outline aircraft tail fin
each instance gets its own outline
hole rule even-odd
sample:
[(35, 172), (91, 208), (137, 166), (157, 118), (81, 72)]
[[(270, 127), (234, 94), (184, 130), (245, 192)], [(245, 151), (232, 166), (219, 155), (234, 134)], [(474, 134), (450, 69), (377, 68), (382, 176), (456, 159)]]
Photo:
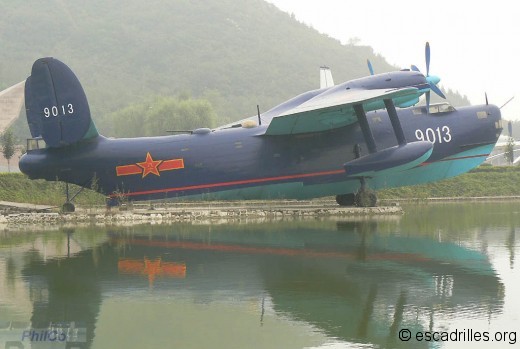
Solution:
[(93, 138), (99, 135), (91, 116), (87, 98), (79, 81), (71, 69), (59, 60), (52, 58), (40, 58), (33, 64), (31, 75), (26, 81), (25, 88), (25, 103), (27, 111), (27, 119), (32, 137), (42, 137), (48, 147), (61, 147), (70, 145), (80, 141)]
[(335, 85), (333, 80), (331, 71), (329, 67), (325, 66), (321, 66), (320, 69), (320, 89), (334, 86)]

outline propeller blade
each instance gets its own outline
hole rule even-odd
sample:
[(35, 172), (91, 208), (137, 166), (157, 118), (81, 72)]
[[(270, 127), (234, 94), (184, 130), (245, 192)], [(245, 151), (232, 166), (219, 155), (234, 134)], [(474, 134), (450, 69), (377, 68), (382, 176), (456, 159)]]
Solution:
[(411, 70), (413, 71), (420, 72), (420, 71), (417, 66), (413, 65), (411, 65)]
[(426, 97), (426, 114), (429, 114), (430, 102), (430, 91), (429, 91), (425, 93)]
[(371, 63), (369, 59), (367, 59), (367, 63), (369, 71), (371, 75), (374, 75), (374, 71)]
[(443, 93), (435, 84), (431, 83), (428, 85), (430, 85), (430, 89), (433, 91), (439, 96), (444, 99), (446, 99), (446, 97)]
[(514, 96), (512, 97), (505, 103), (500, 107), (498, 108), (501, 109), (510, 102), (514, 99)]
[(426, 76), (429, 76), (430, 57), (430, 47), (429, 42), (426, 42), (425, 50), (426, 68)]
[(486, 91), (485, 93), (485, 97), (486, 105), (490, 104), (488, 102), (488, 97)]

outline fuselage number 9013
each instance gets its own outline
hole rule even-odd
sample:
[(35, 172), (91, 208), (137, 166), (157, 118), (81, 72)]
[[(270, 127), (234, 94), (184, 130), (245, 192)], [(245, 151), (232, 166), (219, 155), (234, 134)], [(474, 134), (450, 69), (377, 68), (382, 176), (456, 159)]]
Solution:
[(452, 138), (451, 131), (448, 126), (441, 126), (443, 127), (431, 128), (427, 128), (426, 130), (416, 129), (415, 134), (416, 138), (421, 141), (428, 141), (432, 143), (447, 143), (451, 142)]
[(52, 117), (50, 116), (56, 117), (59, 115), (70, 115), (74, 113), (74, 109), (73, 104), (70, 103), (66, 105), (47, 107), (43, 109), (44, 115), (47, 118)]

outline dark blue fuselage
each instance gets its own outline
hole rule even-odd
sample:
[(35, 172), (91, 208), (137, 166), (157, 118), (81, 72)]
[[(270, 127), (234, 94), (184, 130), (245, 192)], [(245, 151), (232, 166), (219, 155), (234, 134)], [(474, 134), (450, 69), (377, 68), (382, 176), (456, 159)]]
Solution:
[[(342, 165), (356, 157), (354, 149), (357, 143), (360, 147), (362, 156), (368, 153), (358, 122), (348, 126), (324, 132), (278, 136), (264, 136), (266, 125), (249, 128), (240, 127), (215, 130), (209, 133), (126, 139), (109, 139), (101, 136), (66, 147), (31, 150), (20, 159), (20, 169), (30, 177), (64, 181), (92, 188), (92, 178), (96, 178), (96, 189), (106, 195), (124, 195), (133, 200), (186, 198), (191, 199), (205, 199), (209, 198), (232, 199), (307, 198), (352, 193), (359, 189), (359, 179), (348, 177)], [(407, 141), (427, 140), (435, 144), (432, 154), (425, 164), (406, 171), (381, 175), (368, 179), (368, 184), (374, 189), (410, 185), (438, 180), (465, 172), (483, 162), (496, 142), (501, 131), (500, 112), (495, 105), (480, 105), (426, 114), (424, 106), (397, 110)], [(382, 110), (366, 114), (378, 149), (395, 146), (397, 142), (386, 111)]]

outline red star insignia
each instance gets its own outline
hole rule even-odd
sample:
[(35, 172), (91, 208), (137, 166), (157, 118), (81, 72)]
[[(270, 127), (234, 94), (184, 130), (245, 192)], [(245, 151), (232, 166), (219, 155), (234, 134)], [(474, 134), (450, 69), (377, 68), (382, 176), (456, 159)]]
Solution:
[(153, 286), (154, 281), (156, 275), (160, 275), (162, 272), (161, 263), (161, 259), (159, 258), (154, 261), (151, 261), (145, 257), (144, 261), (145, 267), (143, 271), (143, 273), (147, 274), (148, 276), (149, 283), (150, 287)]
[(140, 167), (144, 169), (143, 170), (142, 178), (146, 177), (149, 174), (153, 174), (159, 176), (160, 176), (160, 171), (159, 173), (158, 166), (161, 164), (162, 160), (153, 160), (153, 159), (149, 152), (147, 152), (146, 159), (145, 163), (144, 161), (136, 164)]

